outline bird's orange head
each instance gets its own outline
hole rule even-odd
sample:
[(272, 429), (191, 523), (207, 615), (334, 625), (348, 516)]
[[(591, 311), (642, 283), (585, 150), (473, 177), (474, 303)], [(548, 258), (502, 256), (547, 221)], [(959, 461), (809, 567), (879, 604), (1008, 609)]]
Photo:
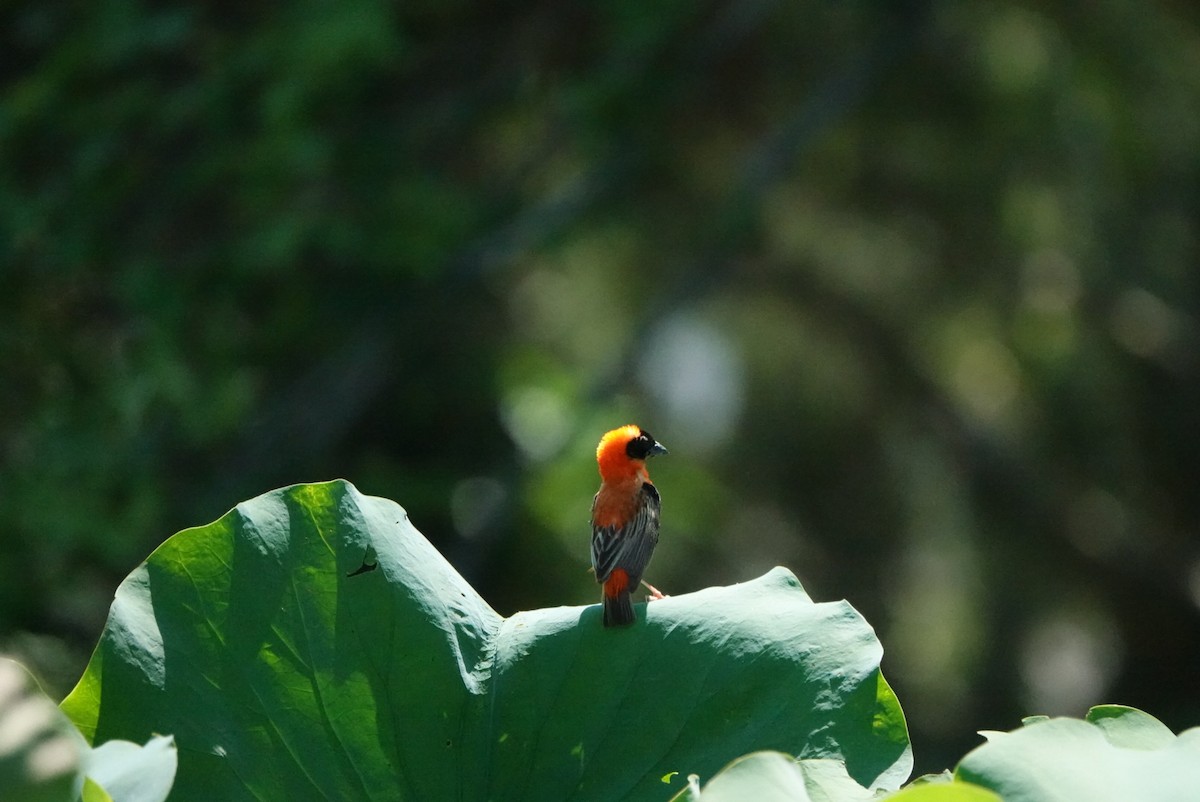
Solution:
[(607, 432), (600, 441), (596, 453), (600, 474), (605, 481), (614, 481), (631, 478), (644, 469), (645, 460), (650, 456), (667, 453), (667, 449), (655, 440), (653, 436), (643, 430), (639, 426), (630, 424)]

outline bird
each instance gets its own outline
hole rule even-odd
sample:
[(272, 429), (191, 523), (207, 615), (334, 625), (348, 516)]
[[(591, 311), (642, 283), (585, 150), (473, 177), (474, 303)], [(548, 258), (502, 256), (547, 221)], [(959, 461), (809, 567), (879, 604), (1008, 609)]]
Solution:
[(595, 451), (602, 483), (593, 500), (591, 511), (591, 560), (597, 583), (602, 583), (603, 626), (610, 627), (630, 625), (635, 619), (630, 593), (644, 583), (655, 599), (664, 597), (657, 589), (642, 580), (642, 576), (652, 556), (659, 538), (661, 499), (657, 489), (650, 479), (645, 462), (651, 456), (667, 454), (667, 449), (648, 432), (633, 423), (612, 430), (603, 435)]

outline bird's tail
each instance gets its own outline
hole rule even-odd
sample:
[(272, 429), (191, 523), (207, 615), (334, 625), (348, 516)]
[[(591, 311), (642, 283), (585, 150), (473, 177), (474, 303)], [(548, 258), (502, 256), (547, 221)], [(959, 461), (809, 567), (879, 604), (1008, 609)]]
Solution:
[(603, 623), (604, 627), (625, 626), (634, 623), (635, 618), (630, 591), (625, 589), (612, 596), (603, 594)]

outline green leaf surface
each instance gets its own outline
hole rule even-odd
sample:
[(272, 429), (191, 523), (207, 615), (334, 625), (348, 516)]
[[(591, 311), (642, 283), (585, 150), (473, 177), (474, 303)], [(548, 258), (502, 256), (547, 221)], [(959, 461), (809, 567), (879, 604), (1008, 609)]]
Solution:
[(912, 769), (903, 713), (879, 671), (881, 647), (867, 623), (845, 602), (814, 604), (789, 572), (778, 568), (758, 580), (638, 605), (638, 624), (618, 631), (601, 627), (599, 606), (542, 609), (503, 618), (493, 611), (414, 528), (401, 507), (338, 482), (288, 487), (243, 503), (211, 525), (181, 532), (158, 548), (119, 588), (104, 632), (85, 674), (62, 706), (91, 741), (122, 738), (142, 743), (155, 732), (173, 732), (179, 748), (179, 769), (171, 799), (663, 799), (668, 773), (711, 775), (732, 758), (761, 748), (843, 760), (853, 778), (866, 787), (895, 788)]
[(85, 778), (81, 796), (83, 802), (114, 802), (113, 798), (108, 794), (106, 790), (93, 780), (89, 778)]
[(927, 783), (911, 785), (896, 793), (882, 798), (887, 802), (1003, 802), (1000, 796), (991, 791), (969, 783), (955, 781), (943, 783)]
[(74, 799), (74, 787), (79, 775), (84, 747), (70, 722), (43, 692), (34, 677), (20, 664), (10, 659), (0, 658), (0, 800), (7, 802), (54, 802)]
[(1169, 728), (1153, 716), (1134, 708), (1120, 705), (1103, 705), (1091, 708), (1085, 718), (1089, 722), (1102, 729), (1111, 744), (1131, 749), (1157, 749), (1169, 746), (1176, 738)]
[(956, 778), (994, 790), (1007, 802), (1109, 802), (1184, 802), (1197, 799), (1200, 787), (1200, 728), (1189, 729), (1176, 737), (1154, 718), (1132, 708), (1108, 706), (1093, 709), (1086, 720), (1059, 718), (1033, 721), (1010, 733), (994, 733), (988, 742), (967, 755), (955, 771)]

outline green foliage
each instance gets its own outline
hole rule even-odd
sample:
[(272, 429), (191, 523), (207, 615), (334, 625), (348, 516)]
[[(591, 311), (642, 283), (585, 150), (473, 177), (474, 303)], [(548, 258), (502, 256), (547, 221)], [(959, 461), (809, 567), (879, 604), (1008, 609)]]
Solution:
[(121, 584), (91, 664), (62, 706), (90, 740), (147, 738), (154, 731), (172, 732), (180, 746), (179, 772), (172, 799), (558, 799), (660, 799), (668, 790), (661, 778), (714, 773), (733, 756), (757, 749), (777, 749), (838, 762), (861, 785), (894, 789), (912, 769), (905, 720), (879, 669), (881, 647), (866, 622), (847, 603), (813, 603), (790, 573), (779, 568), (752, 582), (668, 598), (640, 608), (636, 627), (606, 631), (596, 606), (535, 610), (504, 618), (494, 612), (415, 529), (395, 502), (363, 495), (345, 481), (287, 487), (245, 502), (211, 525), (183, 531), (167, 541)]

